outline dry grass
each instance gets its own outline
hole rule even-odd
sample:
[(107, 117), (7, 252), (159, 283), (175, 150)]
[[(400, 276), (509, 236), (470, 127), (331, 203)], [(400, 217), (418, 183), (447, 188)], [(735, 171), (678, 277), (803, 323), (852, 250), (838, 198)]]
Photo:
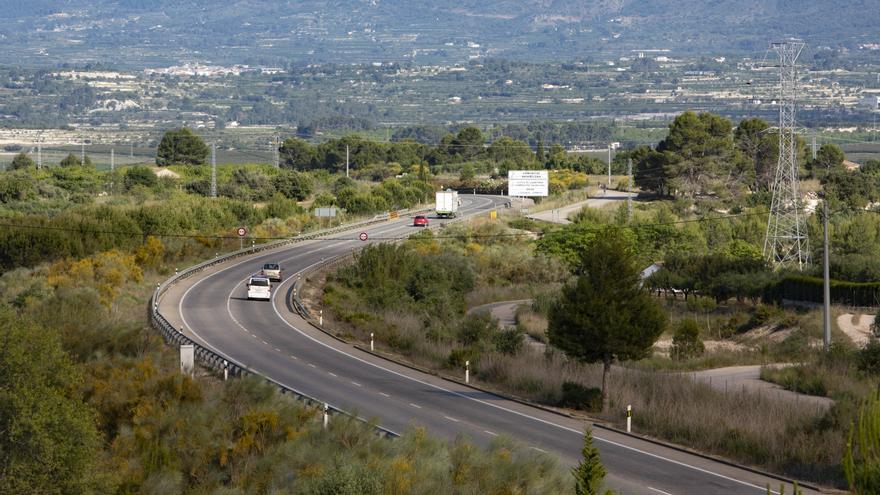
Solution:
[(605, 417), (621, 425), (625, 420), (625, 408), (628, 403), (633, 406), (636, 431), (795, 477), (828, 484), (841, 485), (843, 480), (839, 462), (845, 444), (843, 432), (834, 426), (835, 410), (830, 411), (824, 416), (815, 409), (745, 391), (726, 393), (714, 390), (707, 384), (691, 381), (682, 376), (642, 373), (631, 371), (613, 373), (611, 379), (610, 408)]
[(529, 213), (535, 213), (551, 209), (563, 207), (571, 204), (586, 200), (596, 195), (599, 190), (595, 187), (587, 187), (589, 188), (566, 191), (560, 195), (551, 197), (553, 199), (546, 199), (535, 205), (529, 208)]
[(526, 306), (522, 306), (517, 309), (516, 316), (516, 322), (518, 327), (527, 335), (540, 342), (547, 343), (546, 330), (547, 332), (548, 322), (546, 317), (534, 311), (531, 307)]
[(557, 284), (545, 284), (524, 283), (520, 284), (515, 284), (499, 286), (481, 287), (467, 295), (467, 306), (472, 307), (499, 301), (508, 301), (526, 299), (532, 299), (538, 295), (558, 288)]
[[(610, 408), (600, 418), (622, 426), (625, 420), (624, 413), (627, 403), (634, 406), (636, 431), (783, 474), (820, 483), (842, 485), (842, 474), (839, 463), (844, 446), (844, 431), (851, 420), (846, 410), (834, 406), (828, 412), (746, 391), (719, 391), (680, 374), (657, 372), (658, 369), (696, 369), (744, 364), (761, 364), (804, 348), (817, 331), (814, 312), (797, 313), (792, 311), (783, 316), (794, 316), (805, 327), (793, 332), (782, 342), (749, 342), (754, 350), (748, 352), (722, 349), (685, 363), (673, 363), (670, 359), (656, 358), (640, 363), (640, 369), (614, 366), (609, 383)], [(384, 337), (376, 343), (382, 349), (420, 366), (457, 376), (460, 371), (448, 368), (449, 353), (460, 348), (452, 334), (453, 322), (435, 322), (430, 316), (361, 307), (353, 295), (335, 295), (345, 303), (339, 314), (339, 325), (353, 338), (367, 343), (370, 330)], [(515, 356), (500, 354), (485, 346), (471, 360), (474, 380), (488, 387), (540, 403), (555, 405), (562, 399), (562, 383), (573, 382), (592, 387), (601, 386), (601, 367), (572, 361), (553, 349), (542, 352), (530, 346), (526, 346)], [(547, 288), (523, 283), (481, 289), (469, 295), (469, 306), (495, 301), (538, 297)], [(518, 325), (534, 336), (545, 336), (546, 320), (533, 309), (526, 307), (517, 312)], [(730, 312), (721, 309), (715, 321), (710, 321), (710, 335), (717, 333), (714, 326), (729, 318)], [(325, 321), (330, 312), (325, 305)]]
[(601, 383), (601, 370), (598, 366), (581, 364), (564, 358), (560, 353), (551, 350), (545, 353), (528, 347), (515, 356), (504, 355), (496, 353), (488, 353), (481, 356), (476, 374), (477, 379), (505, 391), (527, 399), (551, 405), (557, 404), (561, 398), (562, 384), (567, 381), (589, 384)]
[[(650, 372), (614, 367), (609, 380), (609, 409), (601, 418), (621, 426), (625, 423), (626, 404), (634, 406), (635, 431), (770, 470), (821, 483), (841, 485), (842, 479), (839, 462), (844, 446), (844, 435), (836, 425), (836, 410), (828, 412), (742, 390), (725, 392), (716, 390), (704, 383), (691, 381), (686, 375)], [(477, 379), (509, 393), (545, 404), (554, 405), (560, 402), (562, 383), (571, 381), (594, 387), (601, 386), (601, 369), (599, 365), (587, 365), (573, 362), (554, 352), (544, 354), (527, 348), (517, 356), (486, 354), (480, 358)]]

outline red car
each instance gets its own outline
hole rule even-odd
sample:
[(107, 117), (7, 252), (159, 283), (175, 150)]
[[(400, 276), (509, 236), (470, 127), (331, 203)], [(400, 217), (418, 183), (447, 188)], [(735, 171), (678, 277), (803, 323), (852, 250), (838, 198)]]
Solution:
[(427, 217), (422, 215), (417, 215), (419, 216), (415, 216), (413, 222), (413, 226), (422, 227), (428, 227), (429, 223), (429, 221)]

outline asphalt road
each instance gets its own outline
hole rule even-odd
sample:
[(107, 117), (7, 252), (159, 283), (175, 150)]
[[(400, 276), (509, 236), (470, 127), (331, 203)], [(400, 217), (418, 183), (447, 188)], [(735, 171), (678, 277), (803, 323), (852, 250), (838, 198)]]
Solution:
[(468, 313), (477, 313), (488, 312), (492, 318), (498, 320), (499, 328), (516, 327), (516, 312), (519, 307), (525, 305), (529, 305), (534, 301), (531, 299), (522, 299), (520, 300), (513, 300), (488, 303), (468, 309)]
[(638, 193), (628, 193), (624, 191), (607, 190), (599, 195), (590, 199), (555, 209), (546, 210), (528, 215), (528, 218), (554, 223), (565, 224), (573, 223), (567, 218), (572, 214), (578, 212), (585, 207), (599, 208), (615, 203), (619, 204), (627, 199), (629, 196), (636, 197)]
[[(171, 288), (160, 301), (160, 311), (173, 324), (204, 345), (294, 389), (374, 421), (393, 431), (402, 432), (416, 424), (436, 435), (450, 439), (462, 434), (481, 445), (502, 434), (517, 439), (529, 448), (558, 455), (563, 463), (573, 465), (580, 459), (584, 422), (506, 399), (400, 366), (343, 344), (312, 327), (290, 308), (291, 281), (296, 273), (326, 259), (362, 248), (365, 244), (416, 232), (408, 217), (364, 228), (370, 241), (358, 241), (359, 230), (335, 235), (331, 238), (307, 241), (227, 262), (185, 280)], [(667, 494), (764, 494), (768, 483), (777, 488), (779, 481), (739, 468), (608, 431), (594, 429), (594, 439), (609, 474), (608, 485), (626, 494), (662, 495)], [(286, 280), (276, 286), (272, 302), (247, 301), (244, 284), (247, 277), (267, 262), (281, 262)], [(462, 196), (462, 215), (482, 214), (506, 201), (506, 197)], [(442, 222), (431, 218), (432, 227)]]

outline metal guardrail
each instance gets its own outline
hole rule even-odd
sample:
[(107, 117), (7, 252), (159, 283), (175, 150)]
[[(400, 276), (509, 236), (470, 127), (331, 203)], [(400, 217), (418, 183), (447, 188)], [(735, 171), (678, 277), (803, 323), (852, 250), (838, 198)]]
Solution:
[[(159, 311), (158, 302), (171, 286), (206, 269), (236, 258), (344, 231), (387, 221), (390, 214), (381, 214), (369, 220), (340, 226), (240, 250), (216, 257), (175, 274), (157, 287), (150, 299), (148, 312), (150, 322), (161, 334), (166, 342), (177, 345), (193, 345), (195, 358), (198, 363), (211, 370), (221, 373), (225, 370), (233, 377), (241, 377), (249, 375), (260, 376), (269, 383), (279, 388), (282, 394), (289, 395), (311, 407), (326, 408), (327, 414), (347, 416), (369, 424), (367, 420), (319, 400), (263, 375), (226, 356), (200, 345), (175, 328), (168, 321)], [(379, 425), (370, 424), (380, 436), (392, 438), (400, 435)], [(396, 212), (400, 217), (427, 210), (403, 210)]]

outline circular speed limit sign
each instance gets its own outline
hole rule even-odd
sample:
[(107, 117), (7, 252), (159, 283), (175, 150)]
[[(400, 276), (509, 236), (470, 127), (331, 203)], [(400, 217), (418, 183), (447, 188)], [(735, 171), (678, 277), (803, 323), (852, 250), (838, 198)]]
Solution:
[(247, 229), (243, 227), (241, 227), (237, 229), (237, 233), (239, 237), (243, 237), (246, 236), (247, 232)]
[(361, 241), (367, 241), (368, 237), (368, 234), (365, 232), (361, 232), (363, 233), (360, 233), (359, 237)]

